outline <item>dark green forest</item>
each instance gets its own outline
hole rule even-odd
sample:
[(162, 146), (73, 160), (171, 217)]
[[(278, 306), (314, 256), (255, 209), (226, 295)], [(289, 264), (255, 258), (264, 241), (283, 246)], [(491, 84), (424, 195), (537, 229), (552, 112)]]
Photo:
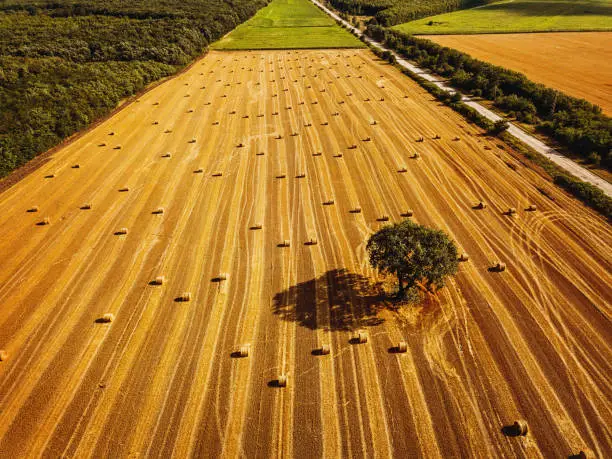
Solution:
[(486, 0), (328, 0), (334, 7), (344, 12), (355, 15), (373, 16), (376, 23), (387, 27), (406, 22), (434, 15), (450, 12), (462, 8), (468, 8), (489, 2)]
[(250, 17), (270, 0), (62, 0), (46, 1), (0, 0), (0, 178), (12, 170), (113, 110), (121, 100), (144, 88), (152, 82), (176, 72), (205, 51), (209, 43), (216, 40)]

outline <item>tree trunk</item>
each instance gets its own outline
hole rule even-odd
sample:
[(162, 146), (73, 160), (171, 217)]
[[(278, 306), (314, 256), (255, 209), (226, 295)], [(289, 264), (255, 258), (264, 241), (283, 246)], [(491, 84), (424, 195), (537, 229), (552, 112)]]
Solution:
[(401, 298), (404, 296), (404, 286), (403, 277), (399, 271), (397, 274), (399, 286), (398, 291), (398, 297)]

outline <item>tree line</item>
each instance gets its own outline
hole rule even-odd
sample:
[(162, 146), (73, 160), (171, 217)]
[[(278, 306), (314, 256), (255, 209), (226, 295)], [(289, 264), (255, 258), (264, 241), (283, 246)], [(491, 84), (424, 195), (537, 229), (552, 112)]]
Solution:
[(423, 18), (429, 16), (441, 14), (463, 8), (467, 8), (481, 4), (486, 3), (488, 0), (329, 0), (332, 5), (337, 9), (350, 14), (360, 16), (373, 16), (372, 23), (381, 25), (387, 27), (406, 22)]
[(475, 59), (457, 50), (441, 46), (429, 40), (419, 38), (393, 30), (370, 24), (367, 30), (368, 35), (409, 59), (439, 75), (449, 78), (453, 86), (470, 93), (493, 101), (496, 105), (521, 121), (535, 125), (538, 129), (556, 140), (574, 154), (587, 160), (600, 164), (609, 171), (612, 167), (612, 119), (602, 113), (601, 108), (585, 100), (572, 97), (551, 88), (530, 81), (525, 75)]
[(139, 91), (152, 82), (174, 73), (205, 51), (209, 43), (216, 40), (249, 18), (270, 0), (183, 0), (179, 1), (151, 0), (56, 0), (52, 2), (6, 0), (0, 3), (0, 178), (8, 173), (114, 109), (121, 100)]

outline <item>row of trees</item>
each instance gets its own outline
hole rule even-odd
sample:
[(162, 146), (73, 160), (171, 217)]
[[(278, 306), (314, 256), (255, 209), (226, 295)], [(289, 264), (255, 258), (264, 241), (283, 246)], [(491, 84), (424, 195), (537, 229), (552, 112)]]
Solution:
[(53, 2), (39, 2), (35, 0), (6, 0), (0, 3), (0, 178), (8, 173), (114, 109), (120, 101), (159, 79), (172, 74), (204, 52), (209, 43), (219, 38), (250, 17), (270, 0), (185, 0), (177, 1), (155, 0), (57, 0)]
[(388, 27), (394, 25), (434, 15), (450, 12), (462, 8), (466, 8), (478, 5), (486, 2), (486, 0), (330, 0), (330, 2), (335, 8), (353, 15), (358, 15), (373, 16), (373, 23)]
[(429, 40), (419, 38), (375, 25), (369, 25), (367, 31), (370, 36), (410, 59), (440, 75), (447, 77), (455, 87), (493, 101), (500, 107), (510, 112), (524, 122), (535, 124), (540, 130), (557, 140), (575, 154), (589, 160), (595, 160), (608, 170), (612, 169), (612, 119), (604, 115), (599, 107), (584, 100), (575, 98), (533, 82), (522, 74), (475, 59), (462, 52), (441, 46)]

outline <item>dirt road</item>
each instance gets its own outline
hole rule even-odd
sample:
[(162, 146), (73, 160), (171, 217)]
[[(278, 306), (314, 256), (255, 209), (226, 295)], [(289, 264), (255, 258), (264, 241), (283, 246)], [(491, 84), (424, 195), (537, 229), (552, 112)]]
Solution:
[(600, 106), (607, 115), (612, 114), (612, 50), (609, 44), (612, 40), (612, 32), (567, 32), (559, 33), (460, 35), (423, 36), (442, 45), (460, 50), (478, 59), (523, 73), (531, 80), (562, 91), (572, 96), (585, 99)]
[[(610, 284), (611, 229), (607, 223), (520, 163), (503, 144), (488, 138), (392, 67), (378, 61), (369, 51), (212, 52), (189, 71), (155, 89), (55, 155), (50, 161), (0, 196), (0, 346), (9, 356), (0, 363), (0, 450), (5, 457), (247, 456), (251, 457), (478, 456), (567, 456), (587, 447), (604, 457), (612, 455)], [(384, 215), (397, 222), (409, 208), (415, 221), (446, 230), (470, 259), (444, 290), (421, 306), (393, 311), (380, 295), (379, 279), (366, 263), (365, 242)], [(505, 436), (503, 427), (523, 418), (530, 424), (527, 437)], [(368, 331), (368, 343), (354, 345), (349, 339), (360, 327)], [(498, 274), (487, 270), (496, 259), (507, 263), (507, 271)], [(241, 359), (233, 353), (248, 342), (250, 355)], [(329, 356), (312, 353), (324, 343), (332, 347)], [(406, 354), (393, 351), (402, 338), (409, 344)], [(288, 387), (276, 387), (279, 374), (288, 374)], [(96, 322), (107, 312), (115, 315), (111, 323)], [(489, 203), (485, 210), (471, 209), (479, 199)], [(177, 301), (184, 291), (192, 294), (189, 302)], [(150, 285), (161, 274), (166, 277), (162, 285)], [(515, 216), (503, 215), (510, 206), (518, 209)]]

